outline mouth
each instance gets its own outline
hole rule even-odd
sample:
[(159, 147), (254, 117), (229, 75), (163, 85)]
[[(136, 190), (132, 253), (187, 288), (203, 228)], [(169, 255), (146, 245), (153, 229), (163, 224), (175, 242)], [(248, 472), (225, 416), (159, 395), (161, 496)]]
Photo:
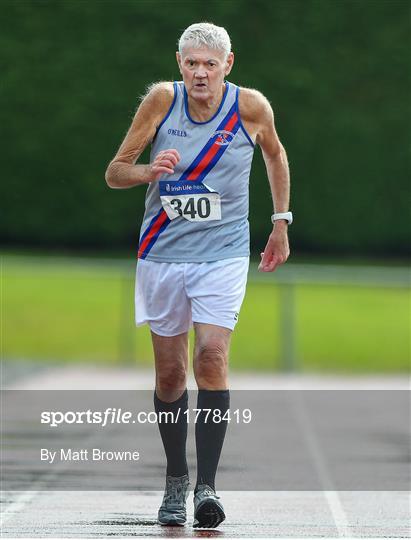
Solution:
[(204, 83), (197, 83), (193, 86), (196, 88), (205, 88), (208, 86)]

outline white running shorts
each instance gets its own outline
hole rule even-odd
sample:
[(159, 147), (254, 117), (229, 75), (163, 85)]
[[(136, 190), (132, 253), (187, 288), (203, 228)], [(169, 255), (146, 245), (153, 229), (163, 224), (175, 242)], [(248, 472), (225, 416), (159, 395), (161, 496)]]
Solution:
[(196, 263), (174, 263), (149, 261), (141, 259), (137, 261), (135, 296), (136, 326), (148, 323), (153, 332), (162, 336), (174, 336), (188, 331), (194, 322), (218, 325), (233, 330), (236, 324), (245, 293), (249, 262), (249, 257), (239, 257), (212, 262)]

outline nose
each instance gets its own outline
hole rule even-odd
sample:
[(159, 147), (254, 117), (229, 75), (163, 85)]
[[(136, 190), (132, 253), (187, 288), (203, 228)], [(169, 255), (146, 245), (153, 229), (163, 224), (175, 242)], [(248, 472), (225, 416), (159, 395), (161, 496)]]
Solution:
[(197, 69), (195, 73), (195, 77), (201, 79), (205, 78), (207, 75), (206, 71), (205, 69), (200, 67), (200, 68)]

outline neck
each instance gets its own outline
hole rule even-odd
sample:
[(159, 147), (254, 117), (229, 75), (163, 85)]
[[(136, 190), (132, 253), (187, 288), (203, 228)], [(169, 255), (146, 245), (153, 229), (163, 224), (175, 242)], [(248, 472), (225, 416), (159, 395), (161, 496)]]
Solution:
[(217, 111), (220, 105), (223, 98), (226, 86), (224, 82), (215, 95), (211, 95), (208, 99), (200, 100), (194, 99), (188, 93), (188, 106), (190, 115), (193, 120), (200, 122), (205, 122), (211, 119)]

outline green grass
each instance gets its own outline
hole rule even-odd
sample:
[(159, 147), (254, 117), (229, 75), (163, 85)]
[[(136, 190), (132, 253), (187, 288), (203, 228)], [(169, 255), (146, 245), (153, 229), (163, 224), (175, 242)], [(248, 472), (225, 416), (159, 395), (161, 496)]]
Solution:
[[(3, 258), (2, 273), (2, 358), (82, 362), (112, 363), (129, 362), (143, 364), (152, 364), (152, 355), (148, 327), (134, 329), (133, 287), (134, 269), (120, 262), (100, 261), (96, 260), (35, 258), (20, 256)], [(299, 369), (307, 371), (354, 372), (403, 372), (409, 369), (409, 342), (410, 294), (406, 289), (351, 286), (343, 285), (294, 285), (296, 354)], [(272, 370), (281, 368), (283, 363), (280, 322), (284, 314), (281, 304), (280, 287), (273, 282), (261, 283), (250, 281), (238, 324), (232, 340), (231, 363), (233, 368), (252, 370)]]

